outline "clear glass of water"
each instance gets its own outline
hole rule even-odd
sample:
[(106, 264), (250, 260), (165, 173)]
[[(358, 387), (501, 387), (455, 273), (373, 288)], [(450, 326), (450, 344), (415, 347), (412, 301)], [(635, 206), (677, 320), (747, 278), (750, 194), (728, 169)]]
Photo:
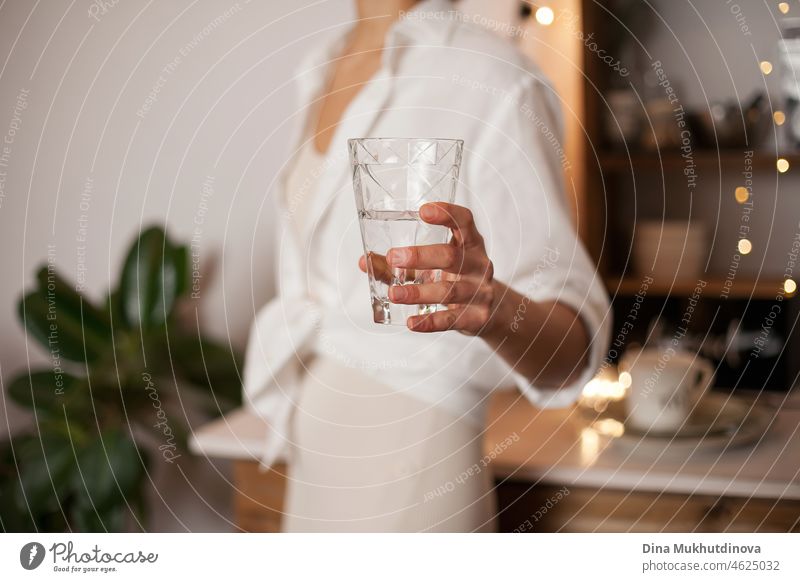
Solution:
[(450, 230), (442, 226), (426, 224), (419, 217), (419, 209), (424, 203), (441, 201), (450, 203), (454, 201), (463, 148), (463, 140), (418, 138), (363, 138), (348, 140), (356, 203), (365, 255), (367, 259), (369, 287), (375, 323), (405, 325), (408, 317), (432, 313), (446, 307), (439, 305), (404, 305), (391, 303), (388, 298), (388, 290), (391, 285), (404, 285), (438, 281), (441, 277), (440, 270), (388, 269), (385, 262), (385, 256), (389, 248), (447, 243), (450, 237)]

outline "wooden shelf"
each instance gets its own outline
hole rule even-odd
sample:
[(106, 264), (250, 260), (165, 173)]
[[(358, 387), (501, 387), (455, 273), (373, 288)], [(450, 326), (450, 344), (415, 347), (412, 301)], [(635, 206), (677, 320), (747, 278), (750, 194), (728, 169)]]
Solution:
[[(686, 162), (679, 153), (674, 151), (648, 152), (636, 151), (629, 154), (622, 152), (606, 152), (599, 154), (599, 163), (602, 170), (607, 171), (655, 170), (683, 168)], [(743, 167), (745, 163), (744, 149), (740, 150), (694, 150), (693, 161), (697, 167), (712, 168), (728, 168), (732, 166)], [(789, 152), (778, 154), (773, 152), (755, 151), (751, 162), (754, 170), (773, 170), (777, 173), (776, 160), (780, 157), (787, 159), (790, 164), (790, 168), (796, 166), (800, 167), (800, 152)]]
[[(783, 285), (783, 279), (766, 278), (758, 280), (736, 277), (730, 285), (727, 294), (728, 298), (749, 299), (773, 299), (777, 296)], [(660, 297), (691, 297), (697, 285), (697, 280), (673, 281), (669, 279), (662, 281), (654, 280), (646, 289), (646, 295)], [(621, 279), (608, 276), (605, 281), (607, 290), (611, 296), (633, 296), (640, 292), (643, 282), (641, 277), (629, 276)], [(726, 279), (719, 277), (700, 277), (706, 284), (702, 291), (703, 296), (721, 296), (723, 291), (726, 287)]]

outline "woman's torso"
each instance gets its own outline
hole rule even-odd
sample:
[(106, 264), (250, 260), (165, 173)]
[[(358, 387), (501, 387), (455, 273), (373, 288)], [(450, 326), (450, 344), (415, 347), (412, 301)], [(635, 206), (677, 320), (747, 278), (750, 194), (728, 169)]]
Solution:
[[(520, 130), (494, 114), (499, 109), (515, 107), (503, 102), (502, 95), (513, 95), (523, 81), (527, 65), (515, 51), (486, 32), (461, 31), (457, 46), (452, 46), (444, 24), (422, 23), (426, 30), (418, 34), (415, 27), (402, 33), (418, 35), (412, 43), (398, 33), (394, 45), (383, 54), (383, 66), (352, 100), (333, 133), (325, 156), (324, 169), (310, 203), (304, 232), (290, 245), (280, 245), (281, 284), (291, 279), (293, 289), (300, 289), (314, 301), (321, 319), (313, 339), (316, 352), (330, 352), (399, 386), (413, 386), (436, 402), (452, 401), (451, 410), (468, 410), (476, 422), (482, 421), (483, 397), (457, 388), (461, 386), (480, 387), (481, 392), (493, 389), (499, 380), (508, 385), (504, 369), (481, 340), (458, 334), (414, 334), (399, 326), (379, 326), (372, 322), (367, 276), (358, 269), (358, 259), (363, 251), (348, 160), (347, 139), (367, 135), (378, 137), (435, 137), (465, 140), (466, 147), (456, 201), (473, 209), (478, 222), (489, 216), (493, 223), (481, 225), (491, 253), (492, 241), (500, 223), (495, 219), (508, 211), (544, 217), (539, 199), (511, 203), (502, 192), (505, 178), (497, 168), (507, 162), (505, 153), (490, 159), (485, 155), (472, 156), (484, 149), (487, 134), (504, 135)], [(536, 237), (543, 230), (530, 223), (530, 247), (514, 244), (517, 253), (545, 247)], [(476, 177), (483, 181), (486, 175), (497, 175), (497, 190), (477, 192)], [(480, 77), (479, 87), (465, 87), (464, 79)], [(510, 256), (508, 265), (520, 264), (519, 254)], [(317, 77), (326, 76), (318, 67), (311, 67)], [(391, 379), (382, 369), (392, 365)], [(494, 252), (499, 267), (505, 258)], [(331, 54), (322, 60), (329, 63), (336, 58)], [(308, 95), (310, 104), (320, 95)], [(481, 88), (495, 88), (495, 94)], [(286, 295), (284, 301), (296, 300)]]

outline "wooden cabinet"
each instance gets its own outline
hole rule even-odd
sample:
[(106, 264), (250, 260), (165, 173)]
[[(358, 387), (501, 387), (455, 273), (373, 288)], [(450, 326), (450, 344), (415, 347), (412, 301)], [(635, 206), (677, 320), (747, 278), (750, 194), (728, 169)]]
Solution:
[(235, 460), (233, 464), (233, 476), (234, 480), (233, 505), (235, 523), (240, 530), (248, 532), (280, 532), (281, 521), (286, 485), (286, 467), (283, 463), (276, 465), (268, 471), (263, 471), (256, 461)]
[[(772, 532), (800, 532), (800, 501), (701, 495), (688, 495), (580, 487), (560, 487), (552, 485), (534, 485), (526, 481), (503, 481), (497, 487), (500, 532), (720, 532), (733, 533)], [(279, 532), (286, 484), (286, 466), (279, 465), (267, 472), (261, 471), (256, 461), (234, 461), (234, 518), (239, 530), (249, 532)]]
[(501, 531), (516, 532), (739, 532), (800, 532), (800, 501), (734, 497), (645, 492), (637, 492), (579, 487), (535, 486), (525, 482), (506, 482), (498, 488)]

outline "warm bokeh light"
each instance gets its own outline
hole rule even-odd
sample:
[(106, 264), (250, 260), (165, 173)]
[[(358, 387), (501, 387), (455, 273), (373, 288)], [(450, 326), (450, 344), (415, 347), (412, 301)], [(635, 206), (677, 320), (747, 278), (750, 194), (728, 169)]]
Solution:
[(746, 255), (750, 253), (752, 249), (752, 243), (748, 239), (744, 238), (738, 241), (738, 249), (741, 254)]
[(760, 68), (763, 74), (767, 75), (771, 73), (773, 69), (773, 65), (768, 61), (761, 61), (760, 66)]
[(618, 382), (623, 389), (626, 389), (630, 387), (632, 383), (632, 377), (628, 371), (624, 371), (619, 374), (619, 378)]
[(789, 12), (790, 8), (789, 4), (786, 2), (781, 2), (778, 4), (778, 8), (781, 13), (786, 14)]
[(788, 171), (790, 166), (789, 161), (784, 158), (779, 158), (776, 163), (777, 170), (781, 173), (784, 173)]
[(600, 419), (591, 424), (596, 432), (603, 435), (617, 438), (623, 436), (625, 431), (623, 423), (617, 420), (610, 418)]
[(786, 118), (786, 117), (783, 111), (778, 110), (773, 113), (773, 119), (776, 125), (781, 126), (785, 122)]
[(593, 465), (596, 461), (600, 452), (600, 440), (598, 432), (589, 427), (586, 427), (581, 430), (580, 437), (580, 457), (582, 465), (586, 467)]
[(537, 22), (542, 25), (547, 26), (553, 23), (554, 19), (554, 13), (552, 9), (548, 7), (544, 6), (537, 9), (535, 13), (535, 17)]
[(748, 201), (749, 197), (749, 192), (747, 188), (742, 186), (740, 186), (735, 189), (735, 198), (738, 203), (742, 204)]
[(786, 294), (790, 295), (794, 294), (797, 289), (797, 284), (793, 279), (789, 278), (784, 281), (783, 287)]
[(582, 393), (583, 397), (589, 400), (601, 399), (606, 400), (621, 400), (625, 395), (625, 389), (620, 382), (601, 378), (595, 378), (585, 385)]

